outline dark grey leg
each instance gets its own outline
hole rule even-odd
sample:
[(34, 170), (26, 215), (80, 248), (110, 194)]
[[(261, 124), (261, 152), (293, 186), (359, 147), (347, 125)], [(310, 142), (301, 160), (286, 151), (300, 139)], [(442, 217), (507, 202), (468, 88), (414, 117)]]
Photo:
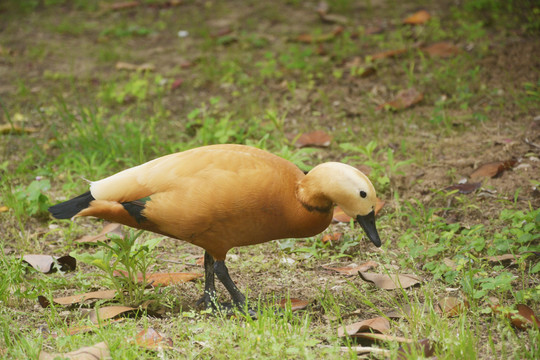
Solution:
[(214, 266), (214, 271), (218, 278), (229, 292), (234, 303), (238, 308), (242, 309), (245, 304), (245, 297), (240, 290), (239, 290), (230, 277), (228, 270), (223, 260), (219, 261), (215, 261)]
[(215, 262), (213, 257), (206, 251), (204, 256), (205, 278), (205, 286), (204, 295), (197, 301), (197, 305), (204, 303), (206, 308), (215, 307), (216, 303), (216, 296), (214, 270)]

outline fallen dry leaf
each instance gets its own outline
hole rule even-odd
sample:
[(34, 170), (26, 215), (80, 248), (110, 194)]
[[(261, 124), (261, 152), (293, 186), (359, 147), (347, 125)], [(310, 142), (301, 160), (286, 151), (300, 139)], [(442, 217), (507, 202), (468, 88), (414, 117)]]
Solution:
[(521, 257), (520, 255), (508, 254), (505, 254), (501, 255), (495, 256), (491, 256), (484, 258), (490, 263), (505, 263), (512, 264)]
[(305, 309), (309, 304), (309, 301), (304, 300), (295, 298), (291, 298), (289, 299), (285, 298), (280, 301), (279, 306), (284, 309), (286, 308), (289, 301), (290, 300), (291, 311), (296, 311)]
[[(189, 273), (179, 272), (177, 273), (154, 273), (146, 274), (145, 279), (146, 283), (150, 286), (156, 287), (159, 286), (167, 286), (179, 283), (187, 282), (205, 276), (200, 273)], [(114, 276), (122, 276), (127, 277), (127, 272), (118, 270), (113, 273)], [(138, 272), (137, 277), (137, 281), (142, 284), (143, 281), (143, 274)]]
[(390, 328), (390, 323), (386, 318), (382, 317), (379, 317), (371, 319), (365, 320), (351, 324), (345, 327), (338, 328), (338, 337), (350, 336), (354, 337), (359, 335), (359, 333), (363, 333), (375, 331), (381, 333), (381, 334), (387, 332)]
[(511, 169), (518, 162), (514, 159), (506, 161), (500, 161), (488, 163), (482, 165), (472, 173), (471, 172), (470, 178), (474, 180), (485, 177), (495, 177), (501, 174), (506, 170)]
[(411, 310), (412, 312), (411, 306), (408, 304), (404, 304), (403, 307), (390, 311), (384, 315), (388, 316), (387, 317), (392, 319), (409, 317), (411, 314)]
[(79, 243), (95, 243), (106, 240), (108, 238), (107, 234), (114, 234), (119, 236), (123, 239), (122, 225), (117, 223), (107, 223), (98, 235), (86, 235), (78, 239), (74, 240), (74, 242)]
[(102, 6), (107, 7), (107, 9), (115, 11), (128, 9), (136, 7), (140, 5), (140, 1), (127, 1), (125, 2), (119, 2), (111, 4), (107, 4), (103, 3)]
[(438, 42), (440, 43), (435, 43), (421, 48), (421, 50), (427, 54), (432, 57), (438, 57), (447, 58), (452, 57), (458, 55), (461, 51), (461, 49), (454, 45), (450, 43), (446, 42)]
[(457, 269), (457, 265), (454, 261), (450, 259), (445, 257), (444, 259), (443, 257), (443, 263), (453, 270), (455, 270)]
[[(81, 294), (63, 297), (54, 298), (52, 302), (61, 305), (71, 305), (76, 303), (80, 303), (88, 300), (103, 299), (113, 299), (116, 295), (116, 290), (100, 290), (102, 291), (97, 291)], [(49, 301), (45, 296), (38, 296), (38, 300), (42, 307), (47, 307), (51, 305)]]
[(196, 260), (196, 265), (201, 266), (205, 267), (204, 266), (204, 255), (200, 257)]
[(108, 325), (112, 323), (124, 321), (126, 319), (122, 318), (118, 318), (120, 319), (113, 319), (106, 321), (102, 321), (98, 324), (87, 325), (70, 327), (65, 329), (64, 333), (71, 336), (77, 334), (86, 333), (94, 331), (100, 328)]
[(61, 358), (61, 359), (84, 360), (93, 360), (108, 359), (112, 359), (108, 346), (105, 342), (101, 342), (91, 346), (81, 348), (75, 351), (70, 352), (66, 353), (49, 353), (41, 351), (39, 355), (39, 360), (52, 360)]
[(457, 316), (461, 313), (465, 312), (469, 308), (469, 304), (467, 300), (461, 300), (455, 297), (445, 297), (440, 299), (438, 303), (435, 307), (436, 312), (447, 317), (452, 317)]
[(517, 304), (517, 310), (518, 314), (513, 316), (512, 316), (511, 320), (513, 325), (520, 329), (525, 329), (528, 327), (533, 327), (540, 328), (540, 321), (531, 308), (526, 305), (522, 304)]
[(142, 72), (147, 71), (154, 71), (156, 67), (152, 64), (146, 63), (139, 65), (129, 63), (125, 62), (117, 62), (115, 66), (116, 69), (119, 70), (138, 71)]
[(325, 1), (319, 1), (316, 8), (316, 12), (320, 14), (326, 14), (329, 12), (330, 8), (327, 2)]
[(473, 192), (481, 187), (481, 183), (480, 182), (476, 182), (474, 183), (468, 183), (453, 185), (446, 188), (445, 189), (445, 190), (450, 191), (457, 190), (459, 193), (464, 194), (468, 194)]
[(412, 343), (415, 341), (414, 340), (402, 337), (385, 334), (373, 333), (366, 332), (364, 333), (359, 333), (354, 336), (357, 337), (374, 341), (399, 342), (400, 343)]
[(339, 206), (337, 206), (334, 209), (333, 216), (333, 220), (334, 222), (338, 222), (349, 223), (352, 218), (350, 217), (346, 214), (344, 212)]
[(344, 30), (345, 29), (341, 26), (337, 26), (333, 31), (329, 33), (316, 36), (315, 36), (308, 34), (302, 34), (298, 36), (294, 39), (291, 40), (293, 40), (304, 43), (316, 43), (329, 41), (333, 40), (336, 36), (340, 35)]
[[(154, 287), (159, 286), (167, 286), (190, 281), (205, 276), (200, 273), (154, 273), (146, 276), (146, 280), (150, 285)], [(142, 275), (140, 279), (142, 282)]]
[(531, 308), (526, 305), (522, 304), (518, 304), (516, 307), (517, 311), (513, 313), (504, 311), (504, 308), (497, 304), (490, 305), (494, 313), (503, 315), (510, 319), (511, 323), (517, 328), (521, 330), (524, 330), (531, 326), (534, 327), (540, 328), (540, 321)]
[(403, 54), (407, 52), (407, 48), (401, 48), (403, 49), (391, 50), (377, 53), (369, 56), (372, 60), (376, 60), (396, 57)]
[(6, 206), (0, 206), (0, 213), (9, 211), (9, 208)]
[(411, 354), (415, 353), (415, 355), (419, 355), (422, 358), (428, 358), (432, 357), (435, 353), (436, 349), (436, 343), (434, 343), (428, 339), (423, 339), (416, 342), (408, 343), (404, 344), (398, 348), (397, 353), (397, 360), (406, 360), (411, 358)]
[(353, 264), (349, 265), (345, 267), (337, 267), (321, 266), (324, 268), (330, 270), (336, 271), (343, 274), (351, 276), (354, 275), (358, 275), (358, 272), (362, 271), (364, 272), (373, 268), (375, 268), (379, 265), (375, 262), (370, 260), (361, 265)]
[(319, 16), (322, 21), (328, 23), (333, 23), (343, 25), (347, 25), (349, 22), (349, 18), (345, 16), (336, 14), (331, 14), (325, 13), (318, 11)]
[(405, 109), (410, 107), (422, 101), (424, 97), (423, 93), (418, 92), (415, 88), (411, 88), (399, 91), (394, 99), (390, 101), (378, 106), (377, 110), (385, 109), (387, 108), (395, 111)]
[(33, 127), (21, 127), (17, 125), (5, 124), (1, 124), (0, 127), (0, 134), (13, 134), (17, 135), (34, 133), (38, 131), (38, 129)]
[(330, 146), (332, 137), (325, 132), (321, 130), (317, 130), (312, 132), (304, 133), (295, 141), (295, 146), (300, 148), (309, 146), (326, 147)]
[(52, 273), (57, 271), (56, 266), (52, 266), (57, 262), (60, 266), (60, 270), (65, 272), (75, 270), (76, 266), (76, 259), (68, 255), (60, 257), (53, 256), (49, 255), (37, 255), (32, 254), (28, 255), (24, 255), (22, 259), (33, 267), (33, 268), (46, 274)]
[(152, 328), (148, 328), (141, 331), (136, 335), (135, 342), (138, 345), (147, 349), (156, 350), (166, 348), (172, 348), (173, 344), (172, 339), (161, 333)]
[(385, 205), (385, 201), (382, 200), (378, 198), (377, 197), (376, 202), (375, 208), (374, 211), (376, 217), (380, 211), (384, 206)]
[(431, 17), (429, 13), (425, 10), (421, 10), (404, 19), (403, 22), (405, 24), (416, 25), (420, 25), (426, 23), (430, 18)]
[(391, 290), (400, 288), (404, 289), (415, 285), (423, 281), (422, 279), (415, 275), (411, 274), (394, 274), (392, 275), (363, 272), (359, 272), (361, 278), (366, 281), (374, 283), (374, 285), (380, 288), (387, 290)]
[(171, 88), (171, 90), (174, 90), (180, 87), (184, 81), (182, 78), (178, 78), (172, 83)]
[(341, 240), (343, 236), (343, 233), (341, 232), (335, 232), (335, 233), (323, 235), (322, 240), (320, 240), (324, 243), (329, 242), (336, 242)]
[(131, 307), (125, 306), (104, 306), (106, 307), (101, 307), (97, 310), (95, 309), (90, 312), (88, 316), (92, 323), (97, 324), (101, 321), (111, 319), (121, 314), (132, 313), (138, 311), (139, 309)]

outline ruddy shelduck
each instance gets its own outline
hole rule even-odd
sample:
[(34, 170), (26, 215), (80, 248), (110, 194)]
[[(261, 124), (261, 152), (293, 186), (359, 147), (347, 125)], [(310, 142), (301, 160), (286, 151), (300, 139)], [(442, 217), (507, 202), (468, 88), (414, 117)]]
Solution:
[(89, 191), (77, 197), (49, 208), (54, 218), (67, 219), (77, 216), (92, 216), (136, 228), (147, 230), (191, 243), (204, 249), (205, 289), (201, 302), (208, 306), (214, 305), (215, 293), (214, 274), (222, 282), (236, 305), (242, 307), (245, 303), (245, 297), (230, 278), (225, 262), (227, 252), (234, 247), (257, 244), (277, 239), (311, 237), (325, 230), (332, 220), (334, 206), (338, 204), (345, 213), (358, 221), (371, 241), (378, 247), (381, 243), (375, 224), (376, 192), (371, 182), (362, 172), (351, 166), (336, 162), (323, 163), (313, 168), (307, 175), (291, 162), (263, 150), (241, 145), (212, 145), (164, 156), (97, 181), (91, 182)]

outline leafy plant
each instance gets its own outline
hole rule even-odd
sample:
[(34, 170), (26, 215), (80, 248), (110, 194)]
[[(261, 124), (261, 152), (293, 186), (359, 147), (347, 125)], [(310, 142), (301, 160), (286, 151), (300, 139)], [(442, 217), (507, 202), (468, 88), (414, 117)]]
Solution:
[(127, 304), (137, 305), (141, 303), (145, 296), (145, 290), (148, 284), (146, 280), (146, 276), (149, 270), (155, 262), (155, 258), (152, 255), (152, 250), (158, 245), (162, 238), (152, 238), (140, 244), (137, 240), (144, 231), (131, 230), (123, 237), (116, 235), (111, 235), (110, 239), (111, 243), (99, 242), (97, 243), (102, 249), (93, 254), (84, 253), (80, 254), (73, 252), (72, 255), (81, 261), (97, 267), (105, 273), (104, 276), (112, 285), (120, 295), (122, 303)]

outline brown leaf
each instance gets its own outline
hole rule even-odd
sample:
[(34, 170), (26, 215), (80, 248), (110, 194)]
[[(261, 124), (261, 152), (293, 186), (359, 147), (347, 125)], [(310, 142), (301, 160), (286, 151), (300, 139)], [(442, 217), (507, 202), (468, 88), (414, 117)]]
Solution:
[[(88, 300), (103, 299), (113, 299), (116, 295), (116, 290), (103, 290), (91, 292), (75, 295), (63, 297), (54, 298), (53, 302), (60, 305), (71, 305), (76, 303), (80, 303)], [(46, 307), (50, 306), (50, 302), (43, 296), (39, 295), (38, 299), (42, 307)]]
[(405, 24), (416, 25), (420, 25), (426, 23), (430, 18), (431, 17), (429, 13), (425, 10), (421, 10), (404, 19), (403, 22)]
[(291, 298), (289, 299), (285, 298), (280, 301), (279, 306), (285, 310), (290, 299), (291, 312), (292, 311), (304, 310), (309, 305), (309, 301), (304, 300), (295, 298)]
[(346, 214), (344, 212), (339, 206), (334, 207), (333, 220), (334, 222), (338, 222), (349, 223), (352, 218), (350, 217)]
[(142, 72), (147, 71), (154, 71), (156, 67), (152, 64), (146, 63), (139, 65), (129, 63), (125, 62), (117, 62), (115, 66), (116, 69), (119, 70), (138, 71)]
[(436, 305), (435, 310), (438, 313), (445, 316), (450, 317), (458, 316), (459, 314), (464, 312), (465, 310), (469, 308), (469, 304), (467, 300), (462, 301), (455, 297), (445, 297), (440, 299), (438, 304)]
[(401, 48), (403, 49), (392, 50), (381, 52), (371, 55), (370, 56), (371, 60), (376, 60), (396, 57), (403, 54), (407, 52), (407, 48)]
[(330, 270), (336, 271), (343, 274), (351, 276), (352, 275), (358, 275), (358, 272), (362, 271), (364, 272), (373, 268), (375, 268), (379, 265), (375, 262), (370, 260), (360, 265), (352, 264), (348, 266), (344, 267), (337, 267), (321, 266), (324, 268)]
[(321, 1), (317, 4), (316, 11), (317, 13), (322, 14), (326, 14), (329, 12), (330, 8), (327, 2), (325, 1)]
[(108, 359), (112, 359), (108, 346), (105, 342), (101, 342), (92, 346), (84, 347), (72, 352), (64, 353), (49, 353), (41, 351), (39, 355), (39, 360), (52, 360), (60, 358), (62, 359), (83, 360), (91, 360)]
[[(199, 278), (203, 276), (203, 274), (197, 273), (187, 273), (180, 272), (176, 273), (151, 273), (147, 274), (144, 280), (143, 278), (143, 274), (138, 272), (136, 281), (141, 284), (145, 280), (147, 284), (154, 287), (161, 286), (167, 286), (179, 283), (183, 283)], [(121, 270), (117, 270), (113, 272), (113, 276), (122, 276), (127, 277), (127, 272)]]
[[(203, 274), (197, 273), (155, 273), (146, 275), (146, 280), (150, 285), (154, 287), (159, 286), (167, 286), (186, 282), (191, 281), (198, 278), (203, 277)], [(141, 277), (139, 281), (142, 281), (142, 275)]]
[(382, 317), (378, 317), (354, 323), (347, 326), (338, 328), (338, 337), (351, 336), (356, 336), (360, 333), (363, 333), (375, 331), (380, 333), (384, 333), (388, 331), (390, 327), (390, 323), (386, 318)]
[(517, 304), (517, 315), (511, 315), (511, 321), (514, 326), (519, 329), (524, 330), (528, 327), (533, 327), (540, 328), (540, 321), (531, 308), (526, 305), (522, 304)]
[(380, 288), (387, 290), (391, 290), (400, 288), (404, 289), (415, 285), (423, 281), (422, 279), (412, 274), (392, 274), (394, 275), (381, 274), (362, 272), (358, 272), (363, 280), (374, 283), (374, 285)]
[(410, 305), (406, 303), (403, 307), (390, 311), (389, 312), (385, 314), (388, 318), (402, 318), (410, 316), (412, 310)]
[(456, 270), (457, 268), (457, 264), (452, 260), (448, 258), (443, 258), (443, 263), (453, 270)]
[(21, 127), (17, 125), (5, 124), (1, 124), (0, 127), (0, 134), (12, 134), (17, 135), (34, 133), (38, 131), (38, 129), (33, 127)]
[(76, 266), (76, 259), (68, 255), (60, 257), (53, 256), (49, 255), (36, 255), (33, 254), (29, 255), (24, 255), (22, 259), (33, 267), (33, 268), (46, 274), (52, 273), (57, 271), (56, 265), (54, 267), (55, 261), (60, 265), (60, 270), (65, 272), (75, 270)]
[(106, 321), (102, 321), (98, 324), (87, 325), (70, 327), (64, 330), (64, 333), (71, 336), (77, 334), (86, 333), (94, 331), (102, 327), (107, 326), (112, 323), (124, 321), (126, 319), (122, 318), (118, 318), (120, 319), (113, 319)]
[(422, 47), (421, 50), (427, 54), (432, 57), (438, 57), (447, 58), (452, 57), (458, 55), (461, 51), (461, 49), (454, 45), (450, 43), (446, 42), (438, 42), (440, 43), (435, 43), (428, 46)]
[(492, 256), (486, 257), (486, 260), (490, 263), (501, 263), (514, 264), (516, 260), (520, 258), (521, 257), (520, 255), (508, 254), (502, 254), (504, 255)]
[(418, 355), (423, 358), (428, 358), (432, 357), (435, 353), (436, 349), (436, 343), (434, 343), (428, 339), (422, 339), (417, 342), (407, 343), (402, 345), (397, 351), (397, 360), (406, 360), (411, 358), (410, 354), (414, 353)]
[(333, 23), (337, 24), (346, 25), (349, 23), (349, 18), (345, 16), (341, 15), (334, 14), (330, 14), (318, 12), (320, 19), (324, 22), (329, 23)]
[(464, 194), (468, 194), (473, 192), (481, 187), (481, 182), (477, 182), (473, 183), (468, 183), (453, 185), (446, 188), (445, 189), (445, 190), (450, 191), (457, 190), (459, 193)]
[(326, 147), (330, 146), (331, 141), (332, 137), (325, 132), (320, 130), (304, 133), (295, 141), (295, 146), (300, 148), (309, 146)]
[(196, 260), (196, 265), (201, 266), (205, 267), (204, 266), (204, 255), (200, 257)]
[(106, 306), (100, 308), (96, 310), (92, 310), (89, 314), (89, 318), (92, 323), (96, 324), (104, 320), (111, 319), (119, 315), (138, 311), (138, 309), (136, 308), (125, 306)]
[(320, 35), (316, 36), (313, 36), (309, 34), (302, 34), (297, 36), (294, 40), (305, 43), (317, 43), (329, 41), (333, 40), (336, 36), (340, 35), (344, 30), (343, 26), (338, 26), (330, 33)]
[(322, 240), (320, 240), (324, 243), (329, 242), (334, 242), (342, 240), (343, 234), (342, 232), (335, 232), (335, 233), (323, 235)]
[(231, 27), (227, 26), (222, 28), (221, 28), (211, 33), (210, 36), (213, 38), (217, 38), (225, 36), (230, 34), (234, 31), (233, 30)]
[(415, 88), (411, 88), (399, 91), (394, 99), (379, 106), (376, 110), (382, 110), (380, 109), (388, 108), (395, 111), (405, 109), (410, 107), (418, 103), (423, 100), (424, 95), (416, 90)]
[(140, 5), (140, 2), (138, 1), (128, 1), (124, 2), (119, 2), (108, 5), (105, 5), (111, 10), (115, 10), (113, 11), (122, 10), (133, 8), (136, 7)]
[(380, 211), (384, 206), (386, 202), (378, 198), (376, 200), (375, 210), (374, 211), (376, 217)]
[(147, 349), (156, 350), (166, 348), (172, 348), (173, 344), (172, 339), (161, 333), (152, 328), (147, 329), (143, 330), (137, 334), (135, 340), (136, 344)]
[(484, 164), (477, 169), (472, 173), (471, 172), (470, 178), (474, 180), (485, 177), (495, 177), (501, 174), (506, 170), (511, 169), (515, 165), (517, 161), (513, 159), (506, 161), (501, 161)]
[(354, 336), (358, 337), (371, 340), (374, 341), (378, 341), (378, 340), (382, 341), (391, 342), (408, 343), (412, 343), (415, 341), (414, 340), (402, 337), (384, 334), (372, 333), (367, 332), (365, 333), (359, 333)]
[(171, 88), (171, 90), (174, 90), (180, 87), (184, 81), (182, 78), (178, 78), (172, 83)]
[(122, 225), (117, 223), (107, 223), (98, 235), (86, 235), (78, 239), (74, 240), (74, 242), (79, 243), (95, 243), (106, 240), (108, 238), (107, 234), (115, 234), (123, 238), (122, 229)]

